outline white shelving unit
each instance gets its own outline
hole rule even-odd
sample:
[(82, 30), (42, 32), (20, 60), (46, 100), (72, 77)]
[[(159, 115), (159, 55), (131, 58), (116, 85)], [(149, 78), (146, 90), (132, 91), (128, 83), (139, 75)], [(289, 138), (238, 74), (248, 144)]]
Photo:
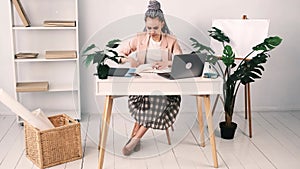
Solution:
[[(64, 113), (75, 119), (80, 120), (81, 118), (80, 93), (79, 64), (78, 16), (78, 0), (18, 0), (22, 5), (27, 16), (30, 22), (30, 27), (24, 27), (12, 1), (10, 6), (11, 12), (11, 18), (12, 40), (11, 44), (14, 54), (11, 56), (14, 61), (14, 70), (13, 75), (15, 80), (15, 84), (25, 82), (42, 82), (47, 81), (49, 84), (49, 88), (47, 91), (17, 92), (15, 85), (15, 96), (18, 101), (31, 111), (40, 108), (45, 112), (47, 116)], [(56, 51), (67, 50), (75, 50), (77, 57), (69, 59), (46, 59), (45, 52), (50, 50)], [(58, 20), (75, 21), (76, 25), (73, 27), (44, 27), (42, 23), (46, 20)], [(39, 53), (38, 58), (22, 59), (16, 59), (14, 55), (21, 52)], [(21, 122), (22, 120), (19, 116), (17, 121)]]

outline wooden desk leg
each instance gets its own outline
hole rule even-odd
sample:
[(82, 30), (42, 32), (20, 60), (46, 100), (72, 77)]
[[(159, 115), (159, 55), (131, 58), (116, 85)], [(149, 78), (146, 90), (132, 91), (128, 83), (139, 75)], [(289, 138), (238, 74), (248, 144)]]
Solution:
[(199, 124), (200, 136), (200, 146), (203, 147), (205, 146), (204, 131), (203, 119), (202, 110), (202, 96), (196, 96), (197, 103), (198, 119)]
[(212, 154), (214, 163), (214, 167), (217, 168), (218, 168), (218, 164), (216, 148), (215, 138), (213, 126), (212, 114), (210, 110), (210, 97), (209, 95), (205, 95), (204, 98), (205, 109), (207, 121), (209, 133), (209, 136), (212, 149)]
[(247, 85), (247, 108), (248, 106), (247, 110), (248, 108), (248, 113), (249, 127), (249, 137), (252, 138), (252, 128), (251, 113), (251, 106), (250, 91), (250, 83), (245, 84)]
[(112, 106), (113, 102), (113, 97), (111, 96), (106, 96), (104, 110), (102, 117), (101, 131), (100, 134), (100, 148), (98, 164), (98, 169), (102, 169), (104, 160), (105, 150), (106, 143), (108, 131), (110, 121), (111, 117)]

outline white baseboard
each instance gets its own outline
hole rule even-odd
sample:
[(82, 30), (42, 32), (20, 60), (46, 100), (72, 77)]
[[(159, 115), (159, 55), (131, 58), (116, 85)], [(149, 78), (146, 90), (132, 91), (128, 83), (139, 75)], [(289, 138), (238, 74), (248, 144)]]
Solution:
[[(298, 106), (281, 107), (265, 106), (252, 106), (251, 109), (251, 111), (256, 112), (279, 112), (294, 111), (300, 111), (300, 107)], [(236, 108), (236, 111), (243, 111), (246, 109), (243, 107), (240, 107)]]

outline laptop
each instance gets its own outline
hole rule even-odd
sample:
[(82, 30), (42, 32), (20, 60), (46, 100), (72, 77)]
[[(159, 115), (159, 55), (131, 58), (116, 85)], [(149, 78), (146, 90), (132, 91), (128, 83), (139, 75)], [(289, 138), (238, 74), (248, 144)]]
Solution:
[(156, 73), (159, 75), (163, 77), (171, 80), (178, 79), (195, 77), (199, 77), (202, 76), (205, 61), (205, 57), (200, 54), (197, 54), (193, 53), (191, 54), (182, 54), (176, 55), (174, 56), (172, 65), (171, 72), (163, 73)]
[(122, 77), (126, 75), (129, 70), (129, 68), (109, 68), (109, 70), (108, 75), (111, 76), (117, 76)]
[(134, 72), (137, 70), (134, 68), (109, 68), (108, 75), (109, 76), (125, 77), (140, 77), (140, 75)]

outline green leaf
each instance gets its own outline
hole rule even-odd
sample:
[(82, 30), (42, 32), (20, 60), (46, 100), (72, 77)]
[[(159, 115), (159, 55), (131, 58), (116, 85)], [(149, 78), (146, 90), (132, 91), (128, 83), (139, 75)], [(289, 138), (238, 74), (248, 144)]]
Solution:
[(255, 73), (254, 74), (252, 70), (250, 74), (249, 72), (249, 76), (255, 79), (260, 78), (262, 77), (260, 76)]
[(232, 47), (228, 45), (226, 45), (223, 50), (222, 60), (224, 64), (228, 67), (231, 66), (233, 66), (234, 63), (235, 55), (233, 52)]
[(225, 43), (225, 42), (229, 43), (230, 41), (229, 37), (224, 34), (221, 30), (215, 27), (212, 27), (212, 30), (208, 31), (210, 33), (209, 36), (210, 36), (214, 39), (220, 42)]
[(241, 83), (245, 85), (245, 84), (255, 82), (255, 80), (249, 76), (244, 77), (241, 81)]
[[(255, 67), (252, 71), (260, 75), (262, 75), (262, 72), (263, 70), (256, 68)], [(263, 68), (263, 67), (262, 66), (262, 68)]]
[(194, 49), (195, 49), (197, 50), (191, 53), (195, 53), (199, 55), (200, 56), (204, 56), (204, 57), (205, 62), (208, 62), (214, 65), (215, 65), (218, 60), (218, 57), (217, 57), (213, 55), (211, 55), (215, 53), (211, 48), (204, 45), (200, 43), (195, 39), (194, 38), (190, 38), (191, 42), (192, 40), (192, 45)]
[(201, 53), (206, 52), (215, 54), (213, 53), (215, 53), (211, 48), (200, 43), (195, 39), (194, 38), (190, 38), (190, 39), (192, 42), (192, 48), (193, 46), (196, 50), (197, 49), (196, 53)]
[(116, 58), (109, 58), (112, 60), (117, 63), (119, 63), (119, 60)]
[(115, 39), (110, 41), (109, 41), (106, 46), (106, 47), (113, 48), (117, 48), (120, 44), (121, 40), (117, 39)]
[(106, 50), (109, 52), (113, 54), (112, 58), (113, 57), (118, 57), (118, 53), (116, 51), (112, 50)]
[(211, 64), (215, 65), (216, 63), (219, 59), (219, 58), (213, 55), (206, 55), (205, 60), (205, 62), (207, 62)]
[(95, 55), (93, 60), (93, 64), (94, 64), (96, 63), (101, 64), (101, 61), (102, 63), (107, 56), (108, 55), (105, 55), (103, 51), (98, 51), (94, 53), (96, 54)]
[(95, 55), (95, 53), (87, 55), (86, 59), (84, 61), (86, 67), (88, 67), (93, 60)]
[(255, 80), (253, 79), (257, 79), (261, 78), (262, 74), (262, 71), (264, 71), (264, 67), (261, 65), (264, 63), (266, 63), (267, 59), (269, 56), (265, 53), (260, 53), (251, 59), (251, 60), (243, 62), (238, 68), (230, 77), (235, 81), (241, 80), (241, 83), (245, 85), (245, 84), (254, 82)]
[(252, 49), (256, 51), (261, 51), (259, 50), (265, 51), (263, 52), (269, 51), (273, 49), (277, 46), (282, 42), (282, 39), (280, 37), (276, 36), (274, 37), (270, 37), (265, 39), (263, 43), (259, 44), (252, 48)]
[(86, 48), (83, 52), (84, 54), (97, 46), (94, 45), (96, 44), (92, 44)]

